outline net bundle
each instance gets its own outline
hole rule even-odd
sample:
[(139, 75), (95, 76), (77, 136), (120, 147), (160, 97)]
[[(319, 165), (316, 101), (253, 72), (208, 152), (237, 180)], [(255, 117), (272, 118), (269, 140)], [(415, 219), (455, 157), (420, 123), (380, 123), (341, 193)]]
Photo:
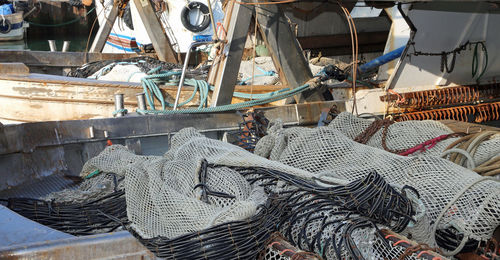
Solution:
[(125, 206), (125, 194), (122, 183), (123, 178), (117, 178), (116, 174), (108, 173), (104, 173), (94, 178), (85, 180), (79, 184), (77, 188), (70, 188), (55, 192), (41, 198), (9, 198), (5, 200), (8, 208), (27, 218), (57, 230), (74, 235), (88, 235), (100, 233), (112, 232), (122, 228), (122, 223), (127, 222), (127, 216)]
[(432, 120), (396, 122), (380, 120), (373, 121), (357, 117), (348, 112), (342, 112), (327, 126), (341, 132), (352, 140), (395, 153), (411, 156), (422, 155), (426, 155), (446, 158), (458, 164), (468, 168), (481, 171), (481, 169), (474, 169), (486, 163), (491, 169), (492, 165), (487, 163), (493, 159), (496, 162), (500, 160), (500, 133), (491, 131), (487, 131), (461, 138), (464, 134), (457, 134), (441, 122)]
[[(278, 200), (284, 204), (279, 229), (285, 234), (290, 230), (296, 230), (293, 234), (285, 237), (292, 240), (302, 250), (309, 251), (326, 256), (327, 259), (344, 259), (345, 257), (355, 259), (378, 259), (384, 255), (398, 257), (407, 249), (390, 244), (378, 232), (377, 225), (383, 223), (381, 227), (389, 227), (397, 230), (405, 228), (413, 216), (422, 213), (419, 205), (415, 208), (411, 207), (408, 199), (391, 187), (375, 172), (365, 178), (360, 178), (351, 182), (340, 179), (329, 179), (337, 182), (335, 188), (322, 188), (315, 180), (315, 175), (309, 172), (272, 161), (248, 152), (241, 148), (230, 144), (204, 137), (191, 127), (182, 130), (173, 137), (170, 150), (164, 156), (170, 159), (190, 158), (195, 157), (206, 158), (212, 168), (229, 169), (239, 173), (243, 176), (253, 185), (258, 185), (264, 187), (268, 194), (275, 194)], [(331, 239), (340, 230), (350, 234), (362, 230), (373, 235), (368, 238), (364, 235), (357, 236), (355, 240), (344, 241), (341, 235)], [(332, 215), (331, 221), (336, 222), (327, 229), (320, 229), (317, 220), (323, 221), (326, 215)], [(300, 244), (302, 237), (298, 234), (298, 230), (305, 230), (309, 240), (304, 244)], [(313, 243), (314, 236), (320, 241), (321, 246), (314, 248), (305, 247)], [(378, 253), (374, 253), (373, 244), (377, 239), (381, 243)], [(355, 203), (361, 201), (359, 196), (368, 195), (363, 204)], [(312, 223), (312, 226), (295, 226), (304, 223)], [(406, 259), (418, 259), (417, 254)], [(335, 249), (334, 243), (341, 244)], [(341, 210), (342, 214), (333, 214)], [(355, 195), (355, 200), (348, 199)], [(341, 251), (341, 258), (336, 254)], [(299, 211), (305, 208), (308, 212)], [(304, 205), (307, 201), (311, 205)]]
[[(306, 251), (311, 251), (328, 259), (376, 259), (385, 258), (420, 259), (428, 254), (416, 251), (408, 252), (408, 248), (391, 241), (380, 229), (404, 230), (410, 223), (417, 224), (422, 210), (415, 190), (409, 187), (393, 188), (378, 173), (373, 172), (352, 181), (330, 178), (335, 184), (325, 186), (324, 181), (318, 182), (314, 174), (263, 158), (236, 146), (204, 137), (193, 128), (181, 130), (173, 137), (170, 150), (163, 156), (139, 156), (118, 145), (108, 147), (97, 156), (89, 160), (82, 169), (81, 176), (84, 180), (71, 196), (69, 189), (54, 193), (44, 198), (68, 206), (76, 206), (89, 203), (95, 207), (94, 198), (105, 199), (121, 191), (120, 198), (126, 200), (119, 205), (122, 212), (126, 210), (126, 219), (118, 218), (115, 212), (104, 212), (103, 206), (95, 209), (109, 221), (125, 226), (142, 243), (159, 257), (170, 259), (235, 259), (253, 259), (264, 250), (272, 233), (279, 229), (293, 244)], [(63, 222), (58, 225), (67, 225)]]
[[(352, 140), (359, 133), (350, 133), (350, 138), (344, 133), (332, 126), (313, 128), (294, 127), (285, 129), (278, 121), (268, 130), (269, 134), (261, 139), (254, 150), (256, 154), (313, 174), (314, 178), (327, 179), (332, 178), (352, 181), (366, 176), (373, 172), (377, 172), (390, 184), (396, 187), (403, 187), (408, 184), (414, 187), (420, 196), (423, 211), (416, 214), (417, 222), (407, 227), (402, 233), (412, 237), (418, 242), (441, 247), (447, 255), (454, 255), (474, 243), (478, 241), (486, 241), (492, 237), (494, 231), (500, 224), (500, 183), (493, 179), (484, 177), (441, 158), (429, 156), (404, 157), (377, 148), (357, 143)], [(443, 237), (444, 232), (448, 235)]]
[(142, 72), (146, 73), (149, 71), (158, 67), (161, 67), (161, 69), (166, 71), (174, 69), (180, 69), (181, 67), (179, 64), (164, 62), (154, 58), (147, 56), (140, 56), (126, 59), (114, 60), (101, 60), (90, 62), (84, 65), (69, 72), (67, 76), (72, 77), (86, 78), (97, 72), (103, 68), (110, 65), (114, 64), (123, 63), (128, 63), (133, 64), (140, 68)]

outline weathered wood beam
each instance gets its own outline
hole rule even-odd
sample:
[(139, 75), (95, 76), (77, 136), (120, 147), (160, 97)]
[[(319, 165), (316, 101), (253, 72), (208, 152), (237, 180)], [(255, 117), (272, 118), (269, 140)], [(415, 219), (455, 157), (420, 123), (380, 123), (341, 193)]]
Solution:
[[(280, 76), (282, 83), (293, 88), (299, 87), (308, 81), (313, 77), (309, 65), (304, 56), (297, 40), (291, 29), (288, 21), (279, 5), (256, 5), (255, 9), (257, 21), (263, 38), (271, 54), (275, 66)], [(300, 103), (304, 102), (321, 101), (324, 99), (321, 93), (313, 90), (304, 92), (296, 96), (296, 102)], [(252, 0), (256, 3), (260, 2), (264, 2), (267, 0)], [(287, 101), (291, 102), (292, 100)]]
[[(351, 38), (350, 34), (338, 34), (336, 35), (308, 36), (306, 37), (298, 37), (298, 41), (303, 49), (319, 49), (328, 48), (343, 47), (347, 47), (351, 48)], [(378, 32), (358, 32), (358, 39), (359, 45), (364, 45), (385, 44), (387, 40), (388, 31), (382, 31)]]
[(159, 59), (163, 61), (172, 62), (178, 63), (177, 55), (172, 47), (163, 27), (154, 10), (151, 5), (149, 0), (133, 0), (142, 21)]
[(224, 47), (222, 57), (219, 62), (218, 69), (215, 70), (215, 90), (212, 96), (211, 106), (213, 107), (222, 105), (231, 104), (234, 89), (237, 79), (248, 31), (254, 8), (251, 6), (235, 3), (233, 7), (232, 12), (228, 19), (231, 19), (227, 31), (227, 43)]
[(99, 29), (95, 37), (89, 52), (102, 52), (108, 37), (112, 29), (117, 17), (118, 17), (119, 10), (116, 0), (109, 13), (105, 18), (105, 23), (102, 25), (100, 25)]

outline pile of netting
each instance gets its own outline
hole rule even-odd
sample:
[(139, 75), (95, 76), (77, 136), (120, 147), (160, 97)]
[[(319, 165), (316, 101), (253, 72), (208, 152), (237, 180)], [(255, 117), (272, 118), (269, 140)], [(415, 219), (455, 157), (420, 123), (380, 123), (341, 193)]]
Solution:
[(115, 231), (122, 228), (121, 222), (126, 222), (127, 218), (125, 207), (125, 193), (123, 187), (122, 178), (119, 179), (115, 174), (109, 173), (105, 173), (92, 179), (86, 180), (79, 185), (77, 189), (67, 189), (59, 192), (55, 192), (41, 198), (11, 198), (4, 200), (7, 207), (25, 217), (60, 231), (75, 235), (88, 235)]
[(140, 68), (142, 72), (146, 73), (159, 67), (161, 71), (169, 71), (175, 69), (180, 69), (183, 67), (181, 65), (174, 63), (164, 62), (148, 56), (140, 56), (126, 59), (114, 60), (103, 60), (91, 62), (83, 65), (82, 67), (71, 70), (67, 75), (67, 76), (71, 77), (86, 78), (92, 75), (107, 66), (120, 63), (127, 64), (131, 64), (135, 65)]
[[(414, 187), (420, 196), (422, 211), (416, 213), (416, 223), (407, 227), (402, 233), (432, 247), (439, 246), (446, 255), (453, 255), (465, 250), (471, 250), (478, 245), (478, 241), (488, 241), (492, 236), (494, 231), (500, 224), (500, 183), (494, 179), (480, 176), (474, 172), (443, 159), (431, 156), (416, 156), (412, 157), (402, 156), (352, 141), (364, 128), (355, 132), (346, 124), (339, 123), (313, 129), (300, 127), (284, 128), (280, 122), (276, 122), (268, 130), (268, 135), (260, 139), (255, 149), (256, 154), (313, 174), (315, 179), (327, 180), (331, 178), (353, 181), (375, 172), (381, 175), (387, 182), (395, 187), (403, 187), (408, 184)], [(408, 132), (392, 132), (401, 136), (401, 143), (408, 145)], [(411, 131), (417, 131), (414, 126)]]
[[(83, 177), (97, 170), (124, 175), (130, 231), (144, 244), (158, 256), (170, 258), (199, 257), (248, 257), (252, 248), (254, 255), (263, 250), (270, 233), (278, 229), (291, 241), (302, 249), (315, 252), (329, 259), (377, 259), (385, 256), (398, 257), (405, 251), (404, 247), (392, 246), (379, 231), (379, 227), (401, 231), (410, 223), (417, 212), (413, 205), (418, 199), (410, 200), (406, 194), (410, 193), (416, 198), (418, 193), (409, 187), (403, 187), (398, 191), (390, 186), (375, 172), (349, 183), (324, 187), (314, 182), (309, 173), (258, 157), (238, 147), (202, 136), (193, 129), (184, 129), (173, 137), (171, 147), (164, 157), (137, 156), (120, 146), (111, 146), (96, 157), (88, 161), (81, 172)], [(211, 206), (217, 206), (215, 212)], [(416, 255), (407, 259), (416, 259)], [(255, 228), (248, 226), (255, 223)], [(249, 249), (243, 246), (250, 244)]]
[(346, 136), (357, 142), (398, 154), (407, 156), (426, 155), (446, 158), (453, 162), (462, 166), (473, 170), (484, 176), (494, 176), (500, 174), (500, 132), (496, 131), (481, 131), (473, 134), (459, 133), (455, 133), (442, 123), (433, 120), (396, 122), (388, 120), (377, 120), (373, 121), (365, 119), (359, 118), (347, 112), (343, 112), (336, 117), (328, 126), (341, 132)]
[[(81, 173), (83, 181), (77, 190), (65, 190), (51, 194), (44, 198), (47, 203), (58, 204), (65, 210), (71, 206), (91, 204), (99, 198), (105, 198), (124, 189), (122, 208), (126, 213), (126, 220), (93, 204), (100, 214), (129, 230), (142, 243), (159, 257), (170, 259), (189, 259), (200, 258), (223, 259), (253, 259), (266, 248), (272, 233), (278, 230), (293, 244), (302, 250), (313, 252), (327, 259), (380, 259), (384, 258), (427, 259), (440, 256), (428, 250), (419, 250), (394, 241), (383, 230), (391, 229), (399, 232), (418, 225), (424, 210), (417, 191), (410, 186), (392, 186), (375, 170), (351, 180), (328, 178), (335, 183), (327, 184), (313, 173), (263, 158), (234, 145), (204, 137), (191, 127), (181, 131), (173, 137), (169, 151), (163, 156), (139, 156), (118, 145), (107, 147), (102, 153), (86, 162)], [(71, 220), (69, 216), (64, 216), (69, 219), (59, 225), (67, 225)], [(52, 227), (57, 228), (58, 223), (54, 221)]]

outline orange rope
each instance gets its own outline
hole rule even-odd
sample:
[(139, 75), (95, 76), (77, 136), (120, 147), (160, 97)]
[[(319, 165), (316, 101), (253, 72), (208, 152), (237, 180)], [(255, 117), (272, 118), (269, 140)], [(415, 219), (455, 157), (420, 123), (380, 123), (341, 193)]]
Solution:
[(280, 256), (284, 254), (286, 252), (291, 252), (295, 254), (295, 251), (291, 249), (284, 249), (283, 251), (279, 252), (279, 254)]
[(398, 100), (396, 100), (396, 103), (399, 104), (404, 103), (406, 101), (404, 97), (395, 91), (391, 89), (388, 89), (388, 92), (394, 94), (398, 96)]

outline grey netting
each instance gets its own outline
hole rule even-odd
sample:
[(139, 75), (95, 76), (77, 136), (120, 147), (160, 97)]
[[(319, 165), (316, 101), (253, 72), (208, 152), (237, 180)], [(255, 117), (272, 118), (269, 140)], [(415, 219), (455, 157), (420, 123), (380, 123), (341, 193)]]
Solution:
[[(411, 121), (397, 122), (389, 126), (386, 139), (387, 147), (392, 150), (406, 150), (416, 146), (439, 136), (453, 133), (453, 131), (443, 124), (437, 121), (428, 120), (422, 121)], [(355, 138), (371, 125), (371, 120), (359, 118), (348, 112), (343, 112), (336, 117), (328, 126), (341, 132), (351, 139)], [(480, 144), (472, 155), (475, 165), (477, 166), (500, 154), (500, 134), (495, 134)], [(417, 152), (409, 156), (422, 155), (440, 156), (451, 143), (458, 139), (457, 137), (440, 141), (433, 147), (422, 152)], [(378, 148), (383, 149), (382, 142), (382, 136), (383, 128), (375, 133), (366, 144)], [(465, 161), (463, 166), (467, 166)]]
[(265, 202), (267, 198), (262, 188), (257, 186), (253, 187), (238, 173), (221, 169), (209, 170), (206, 182), (210, 189), (232, 195), (234, 199), (223, 198), (215, 199), (207, 203), (199, 199), (199, 189), (194, 189), (198, 182), (198, 175), (201, 160), (195, 156), (168, 158), (157, 156), (139, 156), (132, 153), (122, 146), (116, 145), (107, 148), (100, 154), (87, 162), (82, 171), (82, 176), (85, 176), (97, 169), (107, 172), (112, 172), (120, 176), (125, 176), (125, 184), (127, 208), (127, 214), (133, 228), (142, 238), (149, 238), (161, 236), (172, 238), (184, 234), (201, 230), (225, 222), (247, 219), (256, 213), (257, 206)]
[(124, 185), (123, 178), (118, 178), (116, 175), (108, 173), (103, 173), (91, 178), (85, 179), (79, 184), (77, 188), (71, 188), (65, 189), (61, 191), (51, 193), (39, 199), (49, 201), (61, 203), (69, 202), (74, 203), (81, 203), (86, 202), (104, 197), (104, 196), (112, 193), (117, 190), (124, 190)]
[[(115, 174), (101, 174), (86, 180), (76, 195), (89, 198), (89, 193), (105, 194), (124, 186), (125, 191), (127, 216), (133, 230), (138, 233), (142, 240), (150, 243), (160, 236), (172, 238), (189, 233), (193, 234), (222, 223), (248, 219), (256, 214), (258, 207), (266, 202), (267, 196), (259, 182), (249, 182), (247, 176), (237, 169), (265, 168), (276, 170), (311, 180), (322, 175), (292, 167), (254, 155), (238, 147), (202, 136), (195, 130), (191, 128), (182, 130), (173, 137), (170, 150), (163, 156), (136, 156), (121, 145), (108, 146), (102, 153), (88, 161), (82, 169), (81, 177), (85, 177), (97, 170)], [(329, 259), (341, 259), (352, 256), (352, 244), (341, 241), (345, 234), (349, 235), (362, 256), (367, 259), (379, 259), (384, 257), (397, 258), (404, 252), (406, 248), (397, 247), (386, 241), (378, 232), (372, 220), (345, 208), (341, 208), (334, 198), (321, 198), (329, 206), (316, 210), (320, 197), (311, 193), (295, 193), (294, 202), (285, 204), (290, 206), (289, 212), (293, 218), (273, 225), (279, 225), (279, 229), (301, 249), (318, 253)], [(423, 207), (424, 203), (413, 199), (417, 222), (410, 229), (429, 233), (431, 228)], [(265, 187), (278, 195), (295, 190), (294, 186), (280, 182)], [(208, 201), (204, 201), (203, 188), (198, 184), (205, 184), (211, 191), (232, 196), (209, 196)], [(358, 177), (353, 176), (353, 181), (367, 175), (361, 168), (354, 171)], [(203, 163), (204, 158), (212, 164), (234, 167), (208, 167)], [(290, 141), (297, 141), (295, 136), (280, 145), (286, 149)], [(344, 175), (340, 175), (342, 179), (332, 179), (340, 183), (348, 182)], [(274, 126), (283, 134), (287, 132), (278, 126)], [(65, 191), (51, 196), (54, 197), (65, 195)], [(342, 244), (339, 248), (334, 248), (332, 243)], [(416, 259), (414, 253), (405, 259)], [(328, 173), (336, 172), (336, 168), (330, 168)], [(336, 222), (324, 228), (322, 224)], [(154, 250), (154, 243), (147, 247)], [(318, 242), (311, 246), (315, 237)], [(314, 191), (318, 191), (319, 186), (315, 186)], [(414, 214), (404, 213), (409, 217)], [(111, 179), (107, 176), (118, 176)]]
[(285, 164), (313, 173), (318, 177), (333, 177), (352, 181), (360, 178), (372, 172), (376, 172), (383, 176), (390, 184), (401, 187), (405, 185), (410, 185), (419, 191), (425, 212), (417, 225), (407, 229), (418, 242), (423, 242), (436, 247), (434, 232), (438, 229), (453, 227), (464, 233), (465, 237), (480, 240), (488, 240), (500, 222), (500, 183), (489, 178), (482, 177), (471, 171), (438, 157), (422, 156), (406, 157), (393, 154), (377, 148), (357, 143), (352, 140), (333, 126), (315, 128), (315, 129), (296, 127), (284, 129), (278, 122), (268, 130), (269, 135), (259, 141), (255, 149), (255, 153)]

